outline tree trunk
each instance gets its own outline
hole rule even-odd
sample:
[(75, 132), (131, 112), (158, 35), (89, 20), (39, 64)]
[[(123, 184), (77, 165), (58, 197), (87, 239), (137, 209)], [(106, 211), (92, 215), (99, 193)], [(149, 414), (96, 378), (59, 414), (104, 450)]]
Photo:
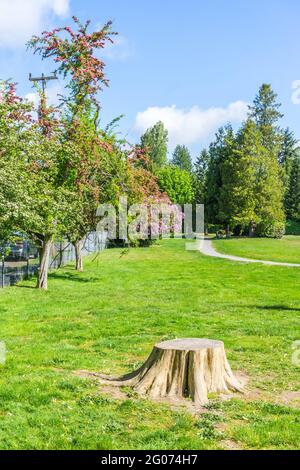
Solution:
[(76, 270), (82, 272), (83, 270), (83, 259), (82, 252), (83, 244), (82, 240), (79, 240), (74, 243), (73, 244), (75, 249), (76, 263)]
[(236, 392), (242, 392), (242, 387), (233, 374), (227, 360), (223, 342), (204, 339), (183, 339), (181, 340), (167, 341), (156, 345), (146, 363), (137, 371), (116, 380), (101, 375), (100, 378), (117, 386), (132, 386), (134, 390), (142, 395), (147, 395), (153, 398), (174, 398), (179, 399), (190, 398), (198, 405), (204, 405), (208, 403), (208, 393), (227, 394), (231, 391)]
[(230, 238), (230, 234), (231, 236), (230, 231), (230, 227), (228, 224), (226, 227), (226, 238)]
[(63, 243), (61, 240), (59, 250), (59, 259), (58, 268), (61, 268), (63, 264)]
[(37, 288), (45, 290), (49, 289), (48, 288), (48, 273), (49, 269), (50, 253), (52, 245), (52, 241), (51, 238), (44, 237), (46, 238), (43, 241), (42, 246), (40, 252), (40, 265), (39, 269), (38, 276)]
[(256, 224), (252, 221), (250, 223), (249, 232), (249, 236), (250, 238), (254, 237), (256, 228)]

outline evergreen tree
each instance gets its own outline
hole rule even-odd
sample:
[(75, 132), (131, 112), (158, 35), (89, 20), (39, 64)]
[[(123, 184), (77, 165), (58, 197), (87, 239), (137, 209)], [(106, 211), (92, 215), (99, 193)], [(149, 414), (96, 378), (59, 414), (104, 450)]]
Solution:
[(277, 95), (272, 89), (270, 84), (263, 84), (259, 90), (258, 94), (254, 100), (253, 106), (249, 106), (249, 116), (255, 123), (261, 135), (261, 148), (260, 157), (257, 161), (257, 180), (256, 189), (257, 213), (258, 217), (261, 221), (257, 233), (260, 232), (265, 235), (270, 234), (277, 223), (278, 227), (284, 223), (284, 217), (282, 211), (284, 195), (284, 174), (279, 165), (282, 154), (283, 137), (278, 122), (283, 116), (280, 112), (281, 104), (277, 102)]
[(141, 140), (141, 149), (148, 149), (148, 154), (152, 163), (153, 167), (164, 167), (167, 163), (168, 137), (168, 132), (165, 128), (163, 123), (160, 121), (149, 129), (142, 135)]
[(221, 224), (225, 227), (227, 232), (239, 226), (249, 231), (251, 235), (256, 234), (264, 236), (275, 236), (283, 233), (284, 227), (283, 198), (283, 186), (276, 154), (271, 149), (264, 146), (261, 130), (253, 120), (249, 119), (235, 137), (230, 126), (219, 130), (215, 141), (210, 147), (210, 160), (207, 177), (206, 206), (206, 217), (208, 222)]
[(195, 166), (194, 174), (195, 186), (195, 196), (197, 204), (204, 204), (207, 184), (207, 176), (210, 158), (209, 152), (205, 148), (200, 154), (196, 161)]
[(285, 193), (285, 212), (287, 217), (290, 217), (290, 207), (291, 195), (292, 197), (290, 186), (293, 185), (291, 173), (295, 159), (298, 159), (299, 155), (299, 151), (298, 142), (293, 133), (288, 128), (282, 131), (282, 140), (281, 147), (278, 159), (281, 169), (282, 176), (282, 180), (284, 185)]
[(190, 153), (188, 149), (185, 145), (177, 145), (174, 151), (171, 163), (175, 166), (190, 173), (192, 173), (193, 167), (192, 159)]
[(260, 88), (258, 93), (253, 102), (253, 106), (249, 106), (249, 117), (253, 119), (260, 129), (265, 128), (277, 126), (276, 125), (279, 119), (283, 117), (279, 110), (282, 104), (277, 103), (277, 95), (272, 89), (270, 84), (263, 84)]
[(295, 156), (297, 155), (298, 151), (298, 142), (293, 133), (288, 127), (282, 131), (282, 140), (281, 147), (278, 160), (280, 165), (284, 168), (286, 173), (288, 174), (290, 173), (291, 165)]
[(300, 155), (294, 158), (291, 165), (291, 169), (289, 177), (288, 188), (286, 193), (285, 202), (286, 213), (288, 218), (295, 220), (300, 220)]
[(278, 121), (284, 116), (279, 112), (281, 104), (277, 102), (277, 94), (272, 89), (270, 84), (263, 84), (260, 88), (258, 93), (253, 102), (253, 106), (249, 106), (249, 118), (254, 120), (262, 134), (264, 146), (269, 148), (276, 149), (279, 155), (280, 150), (281, 140), (280, 130), (278, 126)]
[(251, 179), (248, 184), (253, 185), (253, 192), (251, 195), (255, 204), (254, 209), (255, 214), (251, 221), (250, 234), (255, 234), (263, 236), (281, 236), (284, 232), (284, 226), (285, 218), (283, 209), (284, 189), (277, 157), (277, 148), (269, 148), (264, 145), (264, 138), (259, 127), (253, 121), (248, 121), (245, 126), (240, 144), (240, 148), (245, 154), (250, 156), (251, 174)]
[(255, 124), (251, 121), (247, 121), (239, 132), (236, 137), (231, 133), (226, 137), (227, 157), (222, 161), (221, 174), (221, 185), (219, 197), (219, 206), (218, 219), (231, 228), (238, 226), (245, 227), (249, 227), (256, 218), (255, 207), (255, 162), (259, 159), (261, 150), (260, 145), (260, 134)]
[(205, 201), (205, 217), (208, 224), (215, 224), (224, 223), (224, 217), (220, 217), (220, 200), (221, 196), (223, 165), (230, 154), (230, 150), (227, 144), (227, 142), (233, 139), (234, 134), (231, 126), (227, 124), (227, 126), (220, 128), (216, 134), (215, 141), (209, 146), (209, 160), (206, 178), (206, 189), (204, 201)]

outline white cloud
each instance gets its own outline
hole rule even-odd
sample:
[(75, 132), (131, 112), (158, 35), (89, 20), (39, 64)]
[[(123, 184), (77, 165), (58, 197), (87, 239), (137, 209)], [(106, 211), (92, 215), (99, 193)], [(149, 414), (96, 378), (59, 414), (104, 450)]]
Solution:
[(34, 104), (35, 108), (38, 108), (39, 102), (39, 97), (38, 93), (32, 92), (33, 93), (28, 93), (25, 97), (26, 100), (29, 101)]
[(100, 53), (101, 57), (113, 60), (125, 61), (126, 60), (134, 55), (134, 47), (130, 40), (124, 36), (120, 35), (113, 37), (113, 44), (108, 42), (105, 47)]
[(134, 130), (140, 134), (159, 121), (164, 123), (169, 132), (169, 140), (172, 147), (178, 144), (191, 145), (201, 143), (206, 143), (208, 139), (212, 137), (218, 128), (228, 122), (236, 123), (240, 123), (246, 118), (248, 109), (248, 103), (241, 101), (237, 101), (224, 108), (217, 108), (213, 107), (205, 110), (195, 106), (188, 110), (180, 109), (175, 106), (165, 107), (150, 107), (144, 111), (137, 114), (134, 126)]
[(69, 13), (70, 0), (0, 0), (0, 47), (3, 47), (12, 49), (23, 45), (30, 39), (32, 35), (38, 33), (47, 26), (53, 16), (63, 17)]
[(53, 82), (55, 83), (48, 87), (47, 92), (47, 96), (49, 104), (54, 105), (58, 105), (60, 102), (60, 96), (58, 95), (63, 95), (65, 91), (63, 86), (61, 82), (59, 80), (55, 82)]

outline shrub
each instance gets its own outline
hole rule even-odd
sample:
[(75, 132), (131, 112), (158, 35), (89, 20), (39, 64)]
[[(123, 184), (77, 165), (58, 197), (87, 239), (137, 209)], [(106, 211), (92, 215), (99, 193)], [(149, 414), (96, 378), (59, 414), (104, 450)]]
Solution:
[(267, 223), (262, 222), (257, 225), (256, 235), (260, 237), (274, 238), (281, 239), (285, 234), (285, 225), (283, 222), (279, 222)]
[(216, 236), (217, 234), (217, 238), (219, 239), (223, 239), (226, 238), (226, 231), (222, 229), (223, 230), (218, 230)]

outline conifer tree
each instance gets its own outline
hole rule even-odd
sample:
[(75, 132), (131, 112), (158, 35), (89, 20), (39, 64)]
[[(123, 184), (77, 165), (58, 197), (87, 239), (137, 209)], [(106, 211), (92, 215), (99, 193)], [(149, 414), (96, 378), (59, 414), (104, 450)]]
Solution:
[(177, 145), (174, 151), (171, 163), (175, 166), (179, 167), (181, 169), (190, 173), (192, 173), (193, 167), (192, 159), (190, 153), (188, 149), (185, 145)]
[(223, 181), (223, 167), (224, 163), (230, 155), (230, 150), (227, 143), (233, 139), (234, 135), (231, 125), (227, 125), (227, 126), (220, 128), (216, 134), (214, 142), (209, 146), (209, 156), (210, 154), (206, 179), (205, 208), (205, 214), (206, 222), (210, 224), (217, 224), (225, 222), (222, 214), (220, 215), (220, 206), (221, 192)]
[(263, 146), (269, 148), (277, 154), (277, 159), (280, 152), (282, 140), (281, 130), (277, 122), (284, 116), (280, 112), (281, 104), (277, 102), (277, 94), (272, 89), (270, 84), (263, 84), (260, 88), (258, 93), (254, 100), (253, 105), (249, 107), (249, 118), (254, 120), (258, 127), (262, 135), (262, 142)]
[(300, 220), (300, 156), (296, 156), (293, 160), (289, 177), (288, 186), (285, 199), (285, 204), (287, 217), (294, 220)]
[(294, 158), (298, 153), (298, 142), (293, 132), (288, 128), (287, 128), (282, 131), (282, 141), (278, 159), (279, 163), (284, 169), (287, 175), (289, 175), (292, 163)]
[(142, 135), (141, 140), (141, 148), (147, 150), (147, 153), (151, 161), (153, 168), (162, 167), (167, 164), (168, 136), (168, 132), (165, 128), (164, 123), (160, 121), (149, 129)]
[(255, 206), (255, 162), (260, 156), (260, 135), (255, 124), (251, 121), (247, 121), (236, 137), (231, 134), (226, 139), (227, 152), (228, 156), (223, 162), (221, 172), (222, 185), (220, 189), (218, 219), (232, 228), (238, 225), (243, 226), (250, 227), (252, 222), (256, 219)]
[(194, 177), (195, 181), (195, 196), (197, 204), (204, 204), (205, 199), (205, 195), (207, 187), (207, 177), (210, 158), (209, 152), (205, 148), (200, 154), (195, 163)]

